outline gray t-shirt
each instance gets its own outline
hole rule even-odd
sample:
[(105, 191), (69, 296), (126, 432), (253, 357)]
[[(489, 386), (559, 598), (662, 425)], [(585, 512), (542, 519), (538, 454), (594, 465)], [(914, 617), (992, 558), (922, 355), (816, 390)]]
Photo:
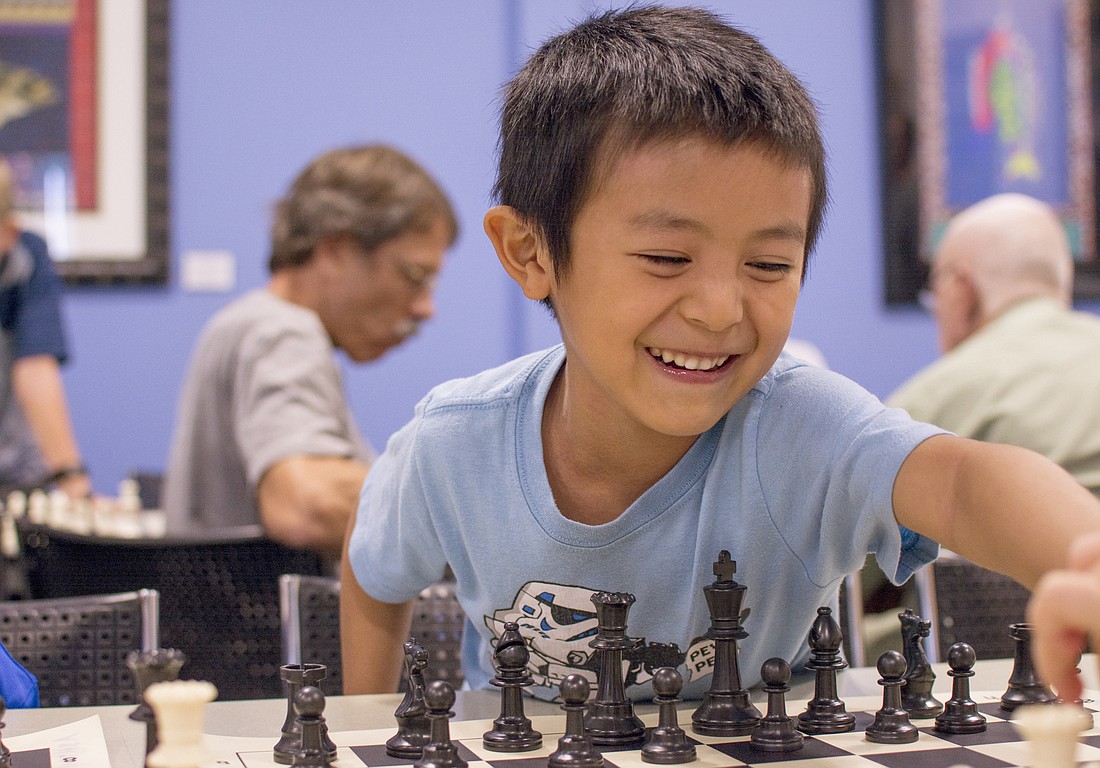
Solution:
[(227, 305), (207, 324), (195, 349), (179, 405), (163, 500), (170, 533), (188, 533), (223, 527), (255, 524), (260, 521), (255, 489), (264, 473), (280, 460), (299, 455), (347, 457), (367, 462), (375, 453), (362, 440), (348, 408), (331, 341), (315, 313), (258, 289)]

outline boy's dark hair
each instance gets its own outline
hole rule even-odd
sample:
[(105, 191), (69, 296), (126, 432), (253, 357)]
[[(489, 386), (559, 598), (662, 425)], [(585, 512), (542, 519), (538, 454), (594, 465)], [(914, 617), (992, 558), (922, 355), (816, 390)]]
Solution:
[(282, 268), (306, 264), (320, 241), (335, 237), (349, 236), (369, 252), (392, 238), (413, 232), (424, 232), (441, 219), (448, 229), (448, 244), (452, 244), (457, 236), (457, 220), (453, 209), (444, 192), (425, 170), (411, 158), (398, 150), (384, 145), (366, 145), (332, 150), (316, 158), (296, 178), (286, 196), (277, 203), (271, 233), (272, 243), (268, 266), (272, 274)]
[(570, 232), (577, 213), (599, 176), (623, 151), (652, 141), (697, 134), (728, 144), (751, 142), (791, 165), (807, 167), (812, 176), (812, 199), (807, 229), (805, 277), (809, 256), (818, 236), (827, 200), (825, 153), (813, 102), (800, 81), (754, 37), (729, 25), (708, 10), (635, 6), (592, 16), (573, 29), (542, 44), (506, 88), (502, 110), (498, 176), (493, 191), (499, 203), (514, 207), (545, 239), (557, 273), (566, 275), (570, 261)]

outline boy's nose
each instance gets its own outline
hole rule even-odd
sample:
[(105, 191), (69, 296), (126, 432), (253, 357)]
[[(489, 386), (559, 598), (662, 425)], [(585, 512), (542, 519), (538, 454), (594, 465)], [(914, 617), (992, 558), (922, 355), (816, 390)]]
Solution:
[(682, 301), (682, 313), (686, 319), (711, 331), (723, 331), (741, 321), (744, 315), (743, 296), (742, 286), (736, 278), (728, 277), (701, 276), (691, 291)]

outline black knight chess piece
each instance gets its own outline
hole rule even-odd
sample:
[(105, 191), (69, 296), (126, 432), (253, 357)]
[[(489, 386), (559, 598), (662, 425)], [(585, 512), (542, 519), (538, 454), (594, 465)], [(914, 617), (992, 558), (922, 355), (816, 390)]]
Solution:
[(483, 734), (483, 746), (488, 750), (500, 752), (518, 752), (538, 749), (542, 744), (542, 734), (532, 728), (531, 720), (525, 716), (523, 708), (523, 688), (532, 685), (533, 681), (527, 671), (530, 652), (516, 622), (507, 622), (494, 650), (494, 663), (498, 672), (490, 682), (501, 690), (501, 714), (494, 720), (493, 728)]
[(1031, 653), (1031, 644), (1032, 626), (1026, 623), (1010, 624), (1009, 633), (1015, 642), (1014, 662), (1007, 689), (1000, 699), (1000, 707), (1003, 711), (1011, 713), (1020, 706), (1027, 704), (1051, 704), (1057, 702), (1057, 697), (1040, 679), (1034, 668)]
[(712, 736), (735, 736), (749, 734), (760, 722), (761, 712), (750, 702), (748, 692), (743, 688), (739, 668), (737, 642), (749, 636), (741, 624), (747, 613), (742, 614), (741, 609), (746, 587), (733, 580), (736, 565), (727, 550), (722, 550), (713, 567), (716, 580), (703, 588), (711, 619), (711, 627), (706, 635), (714, 641), (715, 659), (711, 684), (702, 703), (692, 714), (693, 729), (700, 734)]
[(950, 734), (966, 734), (984, 732), (987, 727), (987, 719), (978, 711), (977, 704), (971, 699), (970, 678), (974, 676), (973, 668), (976, 662), (975, 650), (967, 643), (957, 642), (948, 649), (947, 661), (950, 668), (948, 674), (952, 679), (952, 695), (945, 704), (943, 713), (935, 718), (934, 729), (939, 732)]
[(451, 709), (455, 701), (455, 694), (451, 685), (445, 681), (437, 680), (427, 685), (424, 692), (424, 700), (427, 707), (427, 716), (431, 724), (430, 728), (431, 734), (429, 743), (424, 747), (421, 758), (414, 763), (414, 768), (467, 768), (468, 763), (459, 756), (456, 744), (451, 740), (449, 722), (454, 713)]
[(768, 699), (767, 712), (750, 736), (750, 744), (757, 749), (768, 752), (790, 752), (800, 750), (804, 744), (804, 737), (796, 728), (793, 719), (786, 714), (785, 695), (790, 689), (791, 668), (783, 658), (771, 658), (764, 662), (761, 669), (761, 676)]
[(645, 762), (660, 764), (679, 764), (693, 761), (696, 756), (696, 748), (679, 725), (676, 706), (681, 700), (680, 695), (684, 681), (678, 670), (672, 667), (660, 667), (654, 673), (652, 684), (655, 693), (654, 702), (658, 705), (659, 717), (658, 725), (649, 732), (647, 739), (641, 750), (641, 759)]
[(626, 697), (623, 673), (623, 652), (635, 648), (639, 641), (626, 635), (627, 614), (636, 597), (627, 593), (597, 592), (591, 598), (597, 614), (598, 634), (589, 644), (597, 653), (597, 695), (588, 707), (584, 717), (585, 729), (593, 744), (611, 746), (638, 746), (644, 737), (644, 725), (634, 712), (633, 703)]
[(883, 699), (882, 708), (877, 711), (873, 722), (865, 729), (865, 738), (873, 743), (896, 744), (912, 743), (917, 740), (919, 735), (918, 730), (909, 720), (908, 714), (902, 706), (901, 688), (906, 684), (903, 676), (906, 668), (906, 662), (903, 654), (895, 650), (887, 650), (878, 658), (877, 669), (881, 677), (878, 682), (883, 688)]
[(422, 756), (423, 750), (430, 740), (430, 723), (427, 717), (427, 707), (424, 700), (425, 683), (424, 672), (428, 664), (428, 651), (416, 640), (411, 638), (403, 644), (405, 673), (408, 683), (406, 692), (394, 714), (398, 724), (398, 731), (385, 743), (386, 753), (391, 757), (406, 759), (416, 759)]
[[(294, 753), (301, 746), (302, 736), (296, 708), (296, 696), (303, 687), (314, 687), (327, 676), (327, 667), (322, 664), (305, 663), (283, 665), (280, 669), (280, 677), (286, 686), (288, 704), (286, 717), (281, 732), (281, 737), (273, 748), (273, 761), (283, 765), (291, 765)], [(329, 738), (322, 719), (322, 742), (325, 747), (328, 759), (336, 760), (336, 746)]]
[(584, 721), (584, 711), (590, 691), (590, 685), (584, 677), (578, 674), (569, 674), (560, 682), (559, 689), (562, 701), (561, 708), (567, 713), (564, 733), (558, 740), (557, 749), (548, 757), (547, 764), (548, 768), (601, 768), (605, 765), (603, 757), (595, 748), (585, 732)]
[(927, 657), (924, 644), (930, 633), (931, 623), (914, 614), (910, 608), (898, 614), (901, 625), (903, 652), (906, 662), (906, 670), (904, 676), (906, 683), (902, 690), (902, 705), (912, 719), (926, 719), (935, 717), (943, 711), (943, 704), (932, 695), (932, 690), (936, 677), (935, 673)]
[(837, 673), (849, 665), (841, 658), (840, 648), (844, 639), (839, 625), (833, 617), (829, 607), (821, 607), (808, 635), (811, 658), (805, 666), (815, 672), (815, 696), (808, 703), (805, 711), (797, 717), (797, 729), (808, 734), (825, 734), (852, 731), (855, 726), (855, 716), (846, 711), (844, 702), (838, 698)]

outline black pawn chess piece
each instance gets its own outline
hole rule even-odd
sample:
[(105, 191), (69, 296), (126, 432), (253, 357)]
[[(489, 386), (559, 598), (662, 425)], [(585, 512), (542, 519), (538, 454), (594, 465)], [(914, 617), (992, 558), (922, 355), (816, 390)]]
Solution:
[(133, 674), (137, 696), (140, 703), (129, 715), (130, 719), (146, 723), (146, 755), (151, 752), (158, 746), (158, 735), (154, 711), (144, 699), (144, 692), (152, 683), (177, 680), (181, 668), (186, 661), (186, 656), (182, 651), (175, 649), (156, 649), (149, 651), (133, 651), (127, 655), (127, 665)]
[[(7, 746), (0, 739), (0, 768), (11, 768), (12, 764), (11, 752)], [(5, 727), (3, 719), (6, 714), (6, 701), (0, 696), (0, 731)]]
[(924, 620), (909, 608), (898, 614), (902, 626), (901, 631), (904, 656), (907, 664), (904, 676), (906, 683), (902, 690), (902, 705), (912, 719), (927, 719), (935, 717), (943, 711), (943, 704), (932, 695), (936, 675), (927, 657), (923, 642), (930, 635), (931, 622)]
[(588, 681), (580, 674), (570, 674), (563, 679), (559, 686), (562, 701), (561, 708), (567, 713), (564, 733), (558, 740), (557, 749), (548, 758), (548, 768), (604, 768), (604, 758), (595, 748), (586, 733), (584, 725), (584, 711), (590, 688)]
[(908, 714), (901, 704), (901, 688), (905, 685), (904, 674), (907, 665), (903, 654), (895, 650), (887, 650), (878, 658), (877, 669), (881, 677), (878, 682), (883, 688), (883, 707), (875, 713), (874, 721), (865, 729), (865, 738), (872, 743), (897, 744), (911, 743), (917, 740), (919, 734), (917, 729), (909, 720)]
[(713, 567), (716, 580), (703, 588), (712, 623), (706, 636), (714, 641), (715, 659), (710, 687), (702, 703), (692, 714), (693, 730), (700, 734), (712, 736), (735, 736), (749, 734), (760, 722), (761, 712), (749, 701), (749, 694), (742, 686), (739, 668), (737, 642), (746, 638), (748, 634), (742, 627), (741, 607), (746, 588), (732, 579), (737, 567), (727, 550), (722, 550)]
[(655, 671), (652, 682), (655, 694), (654, 701), (658, 705), (659, 715), (658, 726), (650, 731), (646, 742), (641, 749), (641, 759), (645, 762), (660, 764), (679, 764), (693, 761), (696, 756), (696, 748), (679, 726), (676, 706), (681, 700), (680, 696), (684, 679), (674, 667), (662, 667)]
[(497, 672), (490, 682), (501, 690), (501, 714), (493, 721), (493, 728), (483, 734), (483, 746), (488, 750), (500, 752), (518, 752), (538, 749), (542, 744), (542, 734), (532, 728), (531, 721), (525, 716), (523, 708), (523, 688), (532, 685), (533, 681), (527, 671), (530, 652), (516, 622), (507, 622), (496, 646), (493, 657)]
[(386, 743), (387, 756), (405, 759), (416, 759), (422, 757), (423, 749), (430, 740), (430, 723), (427, 717), (427, 709), (424, 699), (425, 684), (424, 671), (428, 664), (429, 653), (415, 638), (411, 638), (403, 644), (405, 672), (408, 684), (404, 697), (394, 714), (398, 724), (398, 730)]
[(945, 703), (944, 712), (935, 718), (934, 729), (939, 732), (950, 734), (967, 734), (983, 732), (987, 727), (987, 719), (977, 710), (977, 704), (971, 699), (970, 679), (975, 674), (973, 670), (976, 660), (975, 650), (968, 644), (963, 642), (956, 642), (948, 649), (947, 661), (950, 668), (948, 674), (953, 680), (951, 698)]
[[(327, 668), (324, 664), (304, 663), (283, 665), (280, 669), (280, 677), (287, 687), (287, 712), (281, 732), (281, 737), (273, 748), (273, 759), (277, 764), (290, 765), (295, 751), (301, 746), (302, 736), (296, 710), (296, 695), (305, 686), (315, 686), (327, 676)], [(336, 745), (328, 738), (327, 727), (322, 726), (322, 740), (330, 760), (336, 760)]]
[(1013, 669), (1008, 682), (1008, 687), (1000, 701), (1000, 709), (1010, 713), (1020, 706), (1027, 704), (1048, 704), (1055, 703), (1057, 699), (1052, 690), (1042, 682), (1034, 668), (1031, 653), (1031, 642), (1032, 626), (1026, 623), (1017, 623), (1010, 626), (1009, 633), (1015, 642)]
[(802, 749), (804, 742), (803, 736), (796, 728), (793, 719), (786, 714), (785, 695), (790, 689), (791, 670), (789, 664), (781, 658), (771, 658), (764, 662), (761, 668), (761, 676), (768, 699), (767, 712), (751, 735), (750, 744), (757, 749), (768, 752), (790, 752)]
[(294, 695), (294, 706), (298, 727), (301, 737), (299, 746), (293, 750), (290, 765), (294, 768), (325, 768), (332, 765), (334, 757), (330, 757), (325, 741), (327, 737), (323, 715), (325, 700), (324, 694), (316, 686), (304, 685)]
[(846, 711), (844, 702), (839, 699), (837, 688), (837, 672), (848, 666), (840, 654), (843, 637), (840, 626), (832, 616), (830, 607), (820, 607), (808, 636), (808, 643), (812, 653), (806, 667), (815, 672), (815, 696), (808, 703), (805, 711), (798, 716), (796, 726), (801, 732), (813, 735), (846, 732), (854, 730), (856, 717)]
[(414, 763), (414, 768), (467, 768), (467, 762), (460, 757), (456, 745), (451, 741), (449, 722), (454, 713), (451, 709), (455, 701), (455, 694), (451, 685), (444, 680), (437, 680), (427, 685), (424, 694), (424, 700), (427, 707), (427, 716), (430, 722), (430, 741), (424, 748), (421, 758)]
[(634, 712), (633, 704), (626, 696), (623, 675), (623, 652), (635, 648), (639, 641), (626, 636), (627, 614), (636, 597), (627, 593), (598, 592), (591, 596), (597, 615), (598, 633), (589, 645), (597, 651), (597, 694), (588, 707), (584, 717), (585, 729), (593, 744), (611, 746), (639, 746), (644, 736), (644, 725)]

